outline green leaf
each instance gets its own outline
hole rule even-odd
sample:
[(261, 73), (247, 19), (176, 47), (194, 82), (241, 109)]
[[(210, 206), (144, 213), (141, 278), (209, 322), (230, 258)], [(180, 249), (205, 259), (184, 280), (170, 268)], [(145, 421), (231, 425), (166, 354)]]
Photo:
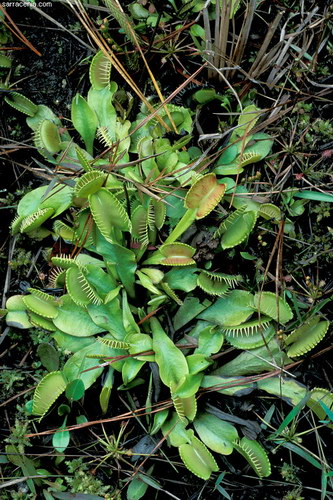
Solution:
[(96, 114), (86, 101), (80, 94), (76, 94), (72, 102), (71, 117), (74, 126), (81, 136), (85, 143), (86, 148), (89, 154), (93, 154), (93, 146), (95, 135), (97, 128), (98, 124), (98, 120)]
[(76, 418), (76, 423), (79, 424), (85, 423), (88, 422), (88, 421), (86, 417), (87, 416), (82, 415), (78, 415)]
[[(124, 286), (127, 292), (130, 297), (135, 297), (134, 289), (135, 277), (135, 273), (137, 266), (134, 252), (118, 244), (114, 243), (115, 244), (108, 243), (104, 252), (101, 247), (101, 255), (103, 255), (105, 259), (108, 263), (110, 262), (116, 265), (116, 269), (120, 279)], [(99, 245), (97, 245), (97, 250), (100, 251)]]
[(252, 261), (257, 260), (257, 257), (252, 255), (247, 252), (240, 252), (241, 257), (245, 259), (245, 260), (249, 260)]
[(271, 292), (262, 292), (255, 294), (254, 300), (254, 306), (260, 314), (264, 314), (281, 323), (284, 324), (291, 320), (293, 316), (293, 314), (287, 302), (281, 297), (277, 297), (275, 293)]
[(170, 388), (177, 387), (185, 378), (189, 371), (185, 356), (183, 354), (175, 345), (171, 339), (167, 336), (156, 318), (150, 319), (153, 338), (153, 349), (155, 353), (155, 360), (159, 368), (160, 377), (163, 383)]
[(131, 223), (125, 209), (117, 197), (105, 188), (100, 188), (99, 190), (89, 196), (89, 203), (92, 215), (96, 224), (104, 237), (107, 239), (113, 240), (114, 229), (116, 228), (122, 231), (131, 231)]
[(197, 274), (196, 276), (197, 268), (195, 267), (191, 268), (187, 267), (186, 269), (182, 268), (175, 268), (165, 274), (165, 280), (170, 287), (174, 290), (181, 290), (187, 292), (189, 292), (196, 288), (197, 284)]
[(141, 477), (140, 479), (141, 474), (138, 474), (130, 483), (127, 489), (126, 496), (127, 500), (140, 500), (145, 494), (148, 488), (148, 484), (142, 481)]
[(127, 351), (115, 350), (102, 343), (95, 341), (94, 343), (82, 349), (73, 355), (64, 365), (63, 371), (69, 382), (80, 378), (83, 382), (86, 390), (94, 383), (101, 374), (103, 370), (103, 367), (99, 367), (98, 359), (87, 357), (90, 355), (96, 355), (103, 359), (103, 356), (117, 356), (125, 353)]
[(178, 330), (184, 326), (191, 321), (206, 309), (210, 304), (209, 300), (204, 302), (205, 303), (200, 303), (199, 299), (195, 297), (189, 297), (191, 296), (185, 298), (184, 303), (180, 307), (174, 317), (174, 326), (175, 330)]
[(109, 404), (111, 393), (111, 392), (113, 385), (114, 373), (114, 369), (110, 365), (108, 371), (108, 372), (106, 377), (104, 381), (103, 387), (100, 393), (99, 400), (101, 409), (104, 415), (107, 412)]
[(43, 366), (50, 372), (57, 371), (59, 367), (59, 360), (60, 354), (51, 344), (45, 343), (40, 343), (37, 349), (37, 354), (39, 357)]
[[(172, 394), (172, 399), (178, 398), (182, 400), (188, 399), (195, 395), (198, 391), (203, 377), (203, 373), (198, 373), (196, 374), (187, 374), (183, 381), (180, 382), (178, 386), (173, 389)], [(189, 420), (193, 420), (186, 415)], [(194, 401), (189, 402), (191, 405)], [(208, 367), (211, 363), (207, 363)], [(187, 356), (186, 359), (187, 361)]]
[(65, 333), (58, 330), (53, 334), (53, 338), (54, 338), (57, 344), (62, 350), (66, 350), (70, 352), (74, 353), (87, 346), (95, 342), (94, 337), (87, 337), (83, 338), (73, 336)]
[(147, 360), (141, 361), (140, 360), (130, 357), (124, 361), (122, 369), (122, 377), (124, 385), (127, 385), (134, 380), (137, 375), (146, 361)]
[(285, 342), (287, 346), (291, 346), (287, 350), (287, 355), (292, 358), (300, 356), (310, 351), (323, 339), (327, 332), (329, 327), (329, 322), (326, 320), (321, 322), (319, 316), (315, 316), (301, 326), (295, 330), (286, 338)]
[(245, 206), (244, 205), (228, 216), (226, 220), (222, 222), (217, 232), (218, 235), (222, 235), (221, 244), (223, 249), (232, 248), (238, 245), (244, 241), (250, 234), (256, 222), (257, 218), (257, 212), (251, 211), (245, 213)]
[(35, 390), (33, 400), (33, 407), (32, 411), (34, 415), (38, 415), (42, 418), (52, 405), (59, 396), (65, 391), (67, 383), (64, 372), (56, 371), (48, 374), (40, 381)]
[(239, 442), (234, 444), (235, 449), (245, 458), (258, 476), (259, 478), (268, 477), (271, 473), (271, 466), (267, 454), (260, 444), (256, 441), (248, 439), (247, 437), (243, 437)]
[(209, 173), (200, 178), (189, 190), (185, 198), (185, 207), (190, 210), (195, 210), (196, 219), (200, 219), (205, 217), (217, 206), (224, 194), (226, 186), (223, 184), (219, 184), (214, 173)]
[(274, 337), (267, 343), (268, 349), (265, 345), (261, 347), (248, 351), (243, 352), (231, 361), (226, 363), (214, 371), (213, 374), (225, 376), (241, 376), (260, 373), (266, 371), (272, 371), (276, 369), (276, 366), (282, 367), (289, 361), (285, 354), (281, 349), (278, 341)]
[[(99, 130), (98, 128), (100, 140), (104, 133), (107, 135), (109, 141), (114, 142), (122, 137), (117, 136), (117, 127), (119, 126), (119, 122), (117, 122), (117, 113), (112, 103), (114, 93), (117, 88), (116, 82), (111, 82), (111, 86), (100, 90), (90, 89), (88, 93), (88, 104), (95, 112), (98, 118)], [(124, 146), (126, 145), (126, 141), (124, 141)], [(121, 151), (117, 152), (121, 154)]]
[(6, 316), (6, 322), (7, 326), (15, 328), (24, 329), (28, 329), (32, 327), (33, 326), (30, 321), (29, 318), (28, 314), (24, 311), (8, 311), (7, 315)]
[(86, 337), (94, 335), (103, 331), (103, 328), (98, 327), (91, 319), (88, 313), (82, 308), (73, 302), (69, 295), (62, 296), (62, 305), (57, 309), (58, 313), (57, 317), (53, 321), (56, 327), (63, 332), (76, 337)]
[(164, 436), (167, 437), (167, 441), (171, 446), (178, 447), (182, 445), (190, 442), (190, 437), (186, 429), (187, 423), (186, 419), (180, 419), (175, 411), (171, 416), (171, 418), (162, 425), (161, 429)]
[(217, 391), (222, 394), (230, 396), (244, 396), (252, 392), (254, 388), (255, 384), (253, 383), (244, 383), (244, 379), (241, 377), (227, 377), (212, 375), (205, 375), (200, 386), (206, 388), (211, 388)]
[(245, 132), (247, 133), (254, 127), (260, 116), (261, 110), (252, 104), (245, 107), (239, 117), (238, 122), (239, 127), (234, 131), (235, 135), (242, 136)]
[(216, 164), (216, 166), (225, 165), (227, 165), (235, 160), (238, 153), (238, 148), (237, 144), (233, 144), (231, 145), (229, 144), (220, 156)]
[(218, 471), (218, 467), (212, 455), (201, 441), (193, 435), (193, 431), (191, 431), (192, 435), (191, 440), (191, 444), (182, 444), (179, 448), (179, 453), (182, 460), (187, 468), (194, 474), (201, 478), (201, 479), (208, 480), (212, 472)]
[(150, 435), (153, 435), (157, 433), (161, 428), (164, 424), (169, 414), (169, 409), (164, 409), (166, 410), (159, 411), (154, 414), (154, 418), (151, 430), (150, 431)]
[(222, 347), (224, 340), (224, 336), (222, 332), (214, 329), (216, 328), (209, 326), (200, 331), (198, 341), (198, 347), (195, 351), (195, 353), (201, 353), (206, 356), (210, 356), (212, 354), (219, 352)]
[(306, 387), (302, 384), (295, 380), (290, 378), (275, 377), (272, 377), (257, 381), (258, 388), (267, 392), (270, 394), (273, 394), (294, 405), (299, 404), (302, 399), (306, 396), (307, 392)]
[[(126, 340), (130, 343), (129, 352), (131, 354), (136, 354), (142, 352), (148, 351), (152, 351), (153, 347), (152, 338), (148, 334), (135, 333), (137, 334), (132, 334), (126, 337)], [(155, 361), (155, 355), (145, 355), (139, 356), (139, 355), (135, 358), (142, 361), (146, 361), (151, 362)]]
[(225, 297), (220, 298), (211, 306), (199, 315), (198, 318), (220, 326), (233, 326), (238, 325), (246, 320), (253, 312), (253, 295), (249, 292), (241, 290), (233, 290)]
[(60, 453), (63, 453), (66, 449), (69, 443), (70, 439), (70, 432), (67, 430), (61, 430), (66, 427), (67, 417), (65, 417), (63, 424), (55, 434), (53, 434), (52, 443), (53, 446), (56, 451)]
[(238, 433), (235, 427), (231, 424), (222, 420), (215, 416), (207, 413), (204, 413), (195, 419), (193, 425), (200, 438), (204, 443), (207, 446), (212, 450), (223, 455), (228, 455), (232, 453), (233, 449), (233, 443), (238, 439)]
[(69, 383), (66, 388), (65, 394), (67, 398), (70, 402), (75, 401), (77, 401), (83, 397), (85, 392), (85, 387), (83, 381), (80, 379), (75, 379), (70, 382)]
[(112, 336), (117, 340), (123, 341), (127, 333), (124, 327), (121, 307), (118, 299), (114, 299), (106, 304), (96, 305), (91, 304), (87, 307), (87, 311), (90, 317), (94, 323), (100, 327), (100, 332), (106, 330), (111, 332)]

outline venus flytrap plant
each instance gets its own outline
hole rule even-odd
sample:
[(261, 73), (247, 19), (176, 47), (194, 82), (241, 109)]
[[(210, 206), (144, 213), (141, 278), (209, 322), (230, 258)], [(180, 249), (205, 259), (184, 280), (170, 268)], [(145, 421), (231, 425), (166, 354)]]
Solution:
[[(309, 352), (323, 339), (328, 329), (328, 322), (317, 313), (301, 321), (293, 319), (293, 312), (285, 299), (267, 291), (252, 293), (245, 289), (246, 281), (241, 274), (229, 274), (216, 259), (211, 268), (204, 269), (197, 267), (196, 248), (178, 240), (192, 224), (210, 215), (224, 198), (233, 206), (214, 234), (221, 239), (221, 252), (246, 242), (258, 218), (280, 221), (282, 212), (271, 203), (261, 204), (240, 196), (245, 190), (229, 177), (218, 179), (216, 175), (239, 174), (246, 165), (262, 159), (271, 151), (272, 139), (264, 133), (248, 135), (261, 111), (254, 107), (244, 109), (228, 147), (211, 173), (178, 176), (183, 166), (187, 167), (194, 157), (184, 149), (190, 137), (192, 123), (190, 111), (169, 105), (168, 110), (179, 131), (189, 134), (174, 142), (164, 137), (164, 130), (157, 119), (150, 119), (144, 105), (133, 124), (129, 123), (127, 111), (120, 116), (115, 101), (116, 85), (110, 81), (111, 65), (99, 52), (93, 59), (90, 68), (91, 88), (86, 99), (79, 95), (74, 98), (72, 109), (73, 125), (85, 144), (86, 150), (72, 143), (67, 132), (61, 133), (61, 124), (48, 108), (35, 105), (19, 94), (11, 93), (10, 104), (28, 115), (40, 150), (55, 160), (69, 164), (77, 174), (62, 184), (56, 180), (25, 195), (18, 204), (17, 217), (12, 224), (12, 233), (21, 232), (35, 238), (50, 235), (74, 244), (73, 256), (53, 256), (49, 287), (63, 290), (59, 297), (31, 287), (24, 296), (14, 296), (7, 300), (5, 313), (8, 326), (26, 329), (37, 326), (47, 331), (59, 348), (70, 354), (63, 367), (54, 369), (40, 380), (33, 398), (32, 413), (41, 420), (64, 395), (72, 402), (87, 391), (105, 371), (99, 398), (101, 413), (107, 414), (117, 371), (123, 378), (118, 390), (126, 390), (151, 379), (150, 364), (155, 364), (155, 379), (170, 392), (173, 409), (156, 412), (150, 420), (150, 433), (154, 435), (161, 431), (170, 445), (178, 448), (180, 456), (187, 469), (206, 481), (220, 468), (213, 454), (229, 455), (235, 450), (244, 456), (259, 478), (270, 475), (270, 465), (266, 452), (257, 441), (240, 436), (236, 426), (205, 411), (197, 395), (208, 390), (224, 397), (239, 396), (258, 389), (297, 405), (308, 389), (289, 378), (276, 377), (255, 381), (243, 377), (284, 368), (284, 364)], [(311, 391), (308, 406), (320, 418), (327, 418), (321, 399), (328, 408), (332, 408), (332, 398), (320, 388)], [(234, 358), (223, 364), (217, 354), (230, 346), (239, 351)], [(101, 137), (109, 150), (96, 161), (93, 156)], [(282, 326), (290, 334), (277, 338), (277, 330)], [(165, 110), (161, 110), (160, 117), (167, 123), (169, 119)], [(59, 432), (55, 441), (59, 449), (63, 448)], [(163, 236), (171, 227), (169, 235), (163, 243)], [(137, 127), (147, 117), (145, 126)], [(156, 186), (158, 195), (149, 189)], [(129, 162), (134, 154), (138, 161)]]

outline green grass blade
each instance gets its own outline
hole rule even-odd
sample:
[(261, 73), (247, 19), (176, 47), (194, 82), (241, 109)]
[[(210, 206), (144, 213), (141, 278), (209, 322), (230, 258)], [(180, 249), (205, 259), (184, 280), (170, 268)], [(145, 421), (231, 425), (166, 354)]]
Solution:
[(303, 408), (310, 397), (310, 394), (307, 394), (288, 414), (283, 421), (277, 430), (273, 435), (272, 437), (273, 439), (280, 435), (283, 431), (289, 424), (297, 415), (302, 408)]
[(296, 445), (292, 443), (282, 443), (282, 446), (288, 449), (301, 457), (312, 465), (320, 470), (323, 470), (323, 465), (311, 455), (306, 451), (302, 449)]

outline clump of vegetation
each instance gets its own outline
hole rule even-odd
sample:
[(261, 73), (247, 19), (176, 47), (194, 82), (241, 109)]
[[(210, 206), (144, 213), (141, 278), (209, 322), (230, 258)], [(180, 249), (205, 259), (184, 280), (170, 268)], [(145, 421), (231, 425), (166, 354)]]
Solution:
[[(110, 20), (103, 20), (100, 33), (89, 32), (100, 49), (89, 62), (89, 88), (72, 99), (70, 120), (14, 90), (4, 97), (7, 104), (26, 116), (47, 182), (21, 196), (11, 228), (11, 235), (38, 241), (44, 261), (24, 291), (8, 297), (2, 314), (14, 337), (29, 329), (37, 358), (30, 364), (36, 383), (32, 398), (26, 400), (25, 412), (34, 424), (34, 432), (28, 431), (28, 421), (17, 421), (7, 441), (6, 458), (25, 477), (29, 495), (43, 494), (46, 499), (67, 497), (67, 493), (140, 500), (151, 488), (168, 493), (157, 472), (160, 460), (184, 471), (195, 481), (202, 481), (228, 498), (226, 475), (240, 469), (266, 481), (279, 470), (283, 480), (296, 484), (283, 498), (301, 499), (304, 493), (296, 465), (286, 462), (285, 452), (320, 470), (325, 493), (331, 483), (332, 471), (320, 446), (317, 453), (303, 445), (303, 435), (328, 431), (332, 426), (333, 395), (324, 387), (308, 387), (293, 369), (317, 354), (329, 331), (326, 280), (302, 272), (320, 254), (329, 256), (330, 233), (321, 227), (330, 214), (331, 193), (292, 186), (283, 189), (291, 169), (283, 171), (285, 158), (293, 158), (298, 169), (296, 181), (307, 179), (310, 162), (300, 163), (307, 143), (325, 140), (331, 135), (326, 119), (311, 120), (312, 104), (300, 101), (286, 111), (295, 111), (281, 123), (291, 125), (297, 144), (288, 144), (269, 129), (277, 114), (259, 107), (258, 95), (246, 87), (261, 77), (273, 92), (281, 78), (273, 51), (266, 67), (259, 69), (260, 51), (253, 55), (244, 75), (251, 75), (240, 95), (230, 86), (235, 70), (226, 68), (220, 53), (241, 65), (247, 40), (241, 37), (234, 48), (217, 36), (220, 27), (229, 30), (239, 15), (249, 30), (256, 10), (254, 4), (246, 17), (239, 2), (230, 2), (224, 15), (218, 3), (183, 6), (159, 13), (154, 7), (132, 3), (125, 12), (112, 0), (105, 2), (125, 35), (125, 43), (136, 46), (136, 55), (126, 54), (135, 69), (140, 54), (156, 94), (146, 96), (130, 78), (114, 52), (108, 52), (102, 43), (112, 42), (117, 53), (124, 49), (111, 37)], [(209, 86), (195, 91), (186, 106), (165, 101), (143, 53), (152, 50), (173, 66), (182, 53), (177, 44), (163, 45), (161, 35), (146, 48), (141, 36), (172, 20), (176, 14), (182, 19), (201, 10), (204, 22), (186, 33), (209, 68), (208, 78), (229, 83), (227, 97)], [(28, 456), (26, 449), (38, 435), (56, 458), (51, 468), (66, 465), (64, 479), (51, 480), (50, 467)], [(216, 104), (229, 118), (216, 123), (215, 135), (203, 136), (199, 117)], [(288, 249), (297, 249), (300, 264), (287, 263), (285, 276), (282, 271), (283, 235)], [(13, 271), (30, 266), (33, 254), (19, 251), (9, 264)], [(312, 234), (309, 243), (299, 222), (311, 205)], [(260, 408), (255, 414), (261, 425), (242, 417), (250, 397)], [(23, 380), (14, 372), (2, 374), (9, 391)], [(116, 70), (125, 78), (131, 90), (121, 88), (111, 75)], [(113, 429), (99, 436), (92, 427), (110, 421)], [(298, 27), (294, 19), (289, 37), (294, 51), (299, 52), (295, 39)], [(204, 48), (204, 39), (220, 46), (215, 56)], [(78, 442), (83, 455), (67, 461)], [(285, 465), (277, 467), (273, 457), (281, 452)], [(198, 147), (216, 136), (222, 143), (211, 143), (206, 149)], [(265, 398), (273, 403), (262, 413)], [(136, 422), (125, 435), (128, 421)], [(277, 29), (282, 12), (274, 20)], [(324, 178), (316, 172), (310, 179)], [(214, 38), (209, 24), (215, 25)]]

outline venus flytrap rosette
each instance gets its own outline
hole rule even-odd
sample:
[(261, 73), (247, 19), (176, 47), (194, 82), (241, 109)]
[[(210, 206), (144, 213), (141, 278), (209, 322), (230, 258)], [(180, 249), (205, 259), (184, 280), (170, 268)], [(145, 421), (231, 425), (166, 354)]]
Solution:
[[(102, 414), (108, 413), (113, 387), (118, 379), (114, 374), (118, 371), (123, 381), (113, 389), (128, 390), (140, 385), (149, 389), (145, 407), (151, 407), (158, 398), (159, 386), (169, 388), (171, 409), (146, 414), (150, 435), (162, 432), (170, 445), (177, 447), (184, 465), (198, 477), (207, 480), (218, 470), (219, 457), (211, 454), (230, 455), (235, 449), (244, 456), (259, 478), (267, 477), (271, 471), (267, 455), (259, 443), (239, 436), (235, 426), (206, 411), (196, 394), (208, 391), (221, 398), (240, 397), (258, 389), (295, 405), (309, 395), (308, 407), (322, 420), (328, 419), (333, 405), (333, 395), (320, 388), (309, 391), (301, 384), (285, 376), (246, 381), (244, 377), (277, 370), (313, 349), (324, 337), (328, 329), (328, 322), (317, 314), (293, 318), (293, 312), (286, 300), (271, 292), (251, 293), (250, 279), (240, 274), (227, 274), (214, 246), (214, 258), (200, 269), (200, 256), (195, 247), (178, 241), (191, 224), (210, 215), (224, 197), (232, 207), (216, 232), (226, 250), (246, 243), (259, 216), (274, 223), (281, 220), (281, 209), (270, 203), (260, 203), (251, 199), (244, 185), (237, 186), (232, 178), (217, 179), (216, 174), (238, 174), (250, 164), (261, 160), (270, 153), (273, 140), (264, 133), (249, 135), (261, 112), (253, 105), (245, 108), (229, 145), (223, 153), (214, 172), (203, 175), (191, 170), (191, 165), (201, 154), (197, 147), (184, 148), (191, 138), (192, 120), (190, 110), (176, 106), (166, 105), (172, 120), (186, 135), (177, 141), (164, 137), (166, 131), (155, 117), (128, 136), (150, 112), (144, 105), (132, 124), (128, 121), (131, 97), (124, 94), (125, 104), (121, 104), (116, 84), (110, 81), (111, 63), (98, 51), (90, 66), (91, 87), (86, 98), (78, 95), (73, 99), (72, 114), (73, 124), (85, 144), (86, 150), (73, 143), (51, 110), (34, 104), (16, 92), (8, 98), (17, 109), (26, 114), (41, 153), (53, 164), (68, 167), (72, 175), (59, 185), (56, 179), (24, 196), (18, 204), (18, 215), (12, 224), (12, 233), (25, 233), (32, 237), (50, 234), (75, 245), (75, 258), (60, 256), (52, 257), (49, 288), (63, 289), (62, 296), (56, 298), (35, 288), (27, 290), (27, 295), (8, 298), (5, 314), (8, 326), (21, 329), (42, 328), (59, 349), (69, 355), (61, 371), (54, 365), (37, 386), (32, 405), (33, 414), (42, 418), (63, 393), (71, 405), (89, 389), (104, 372), (99, 401)], [(219, 353), (231, 346), (235, 348), (226, 363)], [(104, 143), (109, 151), (94, 159), (93, 152)], [(276, 335), (280, 323), (290, 334), (281, 340)], [(62, 452), (61, 433), (57, 433), (53, 445)], [(173, 338), (165, 332), (163, 320), (168, 317)], [(164, 108), (158, 114), (168, 125), (172, 123)], [(164, 243), (153, 251), (170, 228), (174, 228)], [(159, 200), (150, 191), (152, 185), (159, 195)], [(61, 425), (66, 425), (67, 413)]]

